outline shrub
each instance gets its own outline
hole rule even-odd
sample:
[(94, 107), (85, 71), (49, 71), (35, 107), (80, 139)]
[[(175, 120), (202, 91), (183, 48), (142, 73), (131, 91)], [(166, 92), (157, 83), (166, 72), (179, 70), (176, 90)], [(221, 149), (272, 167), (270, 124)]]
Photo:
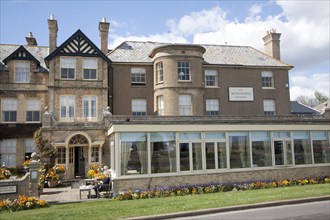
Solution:
[(48, 203), (44, 200), (39, 200), (34, 197), (30, 197), (22, 195), (19, 195), (18, 199), (16, 199), (13, 201), (9, 199), (4, 200), (0, 200), (0, 213), (6, 212), (10, 212), (24, 210), (36, 208), (48, 207)]

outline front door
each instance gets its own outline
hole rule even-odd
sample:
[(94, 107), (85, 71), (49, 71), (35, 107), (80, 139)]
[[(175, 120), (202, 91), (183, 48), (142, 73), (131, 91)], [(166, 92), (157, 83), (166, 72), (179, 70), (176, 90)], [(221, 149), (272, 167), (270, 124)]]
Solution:
[(83, 149), (83, 147), (74, 147), (74, 169), (75, 177), (84, 177), (85, 175), (85, 159)]
[(274, 140), (274, 144), (275, 160), (275, 165), (292, 165), (292, 151), (291, 140)]

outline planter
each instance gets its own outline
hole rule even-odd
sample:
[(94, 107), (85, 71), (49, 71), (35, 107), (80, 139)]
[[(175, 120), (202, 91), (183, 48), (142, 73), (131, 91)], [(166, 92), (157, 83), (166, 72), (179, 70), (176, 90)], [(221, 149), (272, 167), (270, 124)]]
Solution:
[(64, 179), (65, 175), (65, 173), (61, 173), (63, 174), (58, 174), (58, 175), (61, 180)]
[(53, 188), (56, 187), (57, 183), (57, 179), (56, 181), (48, 181), (47, 183), (49, 188)]

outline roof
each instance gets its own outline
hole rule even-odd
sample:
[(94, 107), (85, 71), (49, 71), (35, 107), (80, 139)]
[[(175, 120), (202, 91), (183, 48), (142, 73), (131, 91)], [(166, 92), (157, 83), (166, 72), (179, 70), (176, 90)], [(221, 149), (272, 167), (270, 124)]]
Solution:
[[(45, 64), (44, 59), (48, 54), (48, 47), (42, 46), (35, 46), (23, 45), (24, 49), (25, 49), (40, 63), (40, 67), (42, 67), (38, 70), (41, 72), (48, 72), (48, 70)], [(4, 62), (4, 58), (5, 59), (12, 55), (17, 49), (21, 47), (21, 45), (20, 45), (0, 44), (0, 70), (6, 70), (7, 68)]]
[(102, 57), (105, 61), (110, 62), (111, 62), (107, 56), (85, 35), (79, 28), (75, 33), (64, 42), (45, 58), (46, 62), (52, 59), (56, 56), (58, 55), (77, 56), (85, 56), (83, 55), (98, 57), (98, 56)]
[[(223, 65), (253, 66), (259, 66), (278, 67), (291, 69), (292, 66), (281, 61), (273, 58), (249, 46), (241, 46), (219, 45), (205, 45), (201, 44), (200, 46), (204, 47), (206, 51), (203, 56), (204, 56), (204, 64)], [(108, 56), (112, 62), (137, 63), (152, 63), (153, 59), (149, 56), (154, 49), (158, 47), (169, 45), (176, 45), (174, 44), (151, 42), (125, 41), (109, 53), (108, 52)]]
[(312, 107), (307, 106), (296, 101), (292, 101), (290, 102), (291, 106), (291, 113), (294, 114), (303, 114), (314, 115), (318, 115), (321, 113), (315, 109), (311, 108)]

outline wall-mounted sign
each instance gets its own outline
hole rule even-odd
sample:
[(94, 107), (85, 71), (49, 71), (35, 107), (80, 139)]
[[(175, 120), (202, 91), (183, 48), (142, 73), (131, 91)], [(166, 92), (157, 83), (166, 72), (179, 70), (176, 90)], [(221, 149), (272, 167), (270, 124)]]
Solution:
[(229, 87), (229, 101), (254, 101), (253, 87)]
[(0, 194), (4, 194), (17, 193), (17, 185), (12, 185), (8, 186), (0, 186)]

